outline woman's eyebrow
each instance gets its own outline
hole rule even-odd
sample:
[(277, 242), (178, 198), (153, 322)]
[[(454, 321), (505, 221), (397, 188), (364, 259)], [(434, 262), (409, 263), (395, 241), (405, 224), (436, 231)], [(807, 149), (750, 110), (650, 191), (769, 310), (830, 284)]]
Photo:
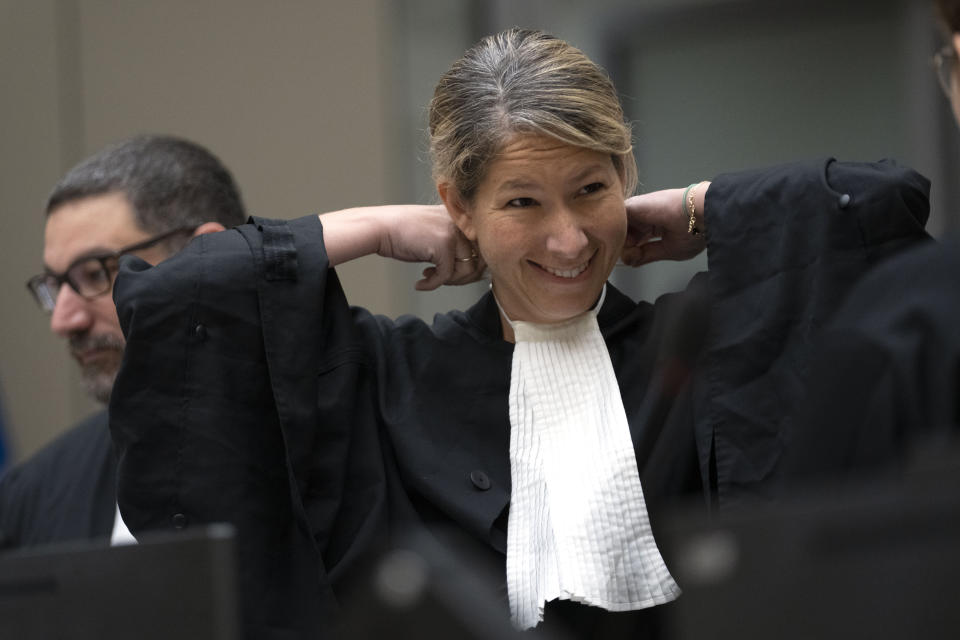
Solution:
[(517, 189), (518, 190), (534, 189), (539, 187), (536, 183), (527, 179), (510, 179), (500, 184), (497, 189), (498, 192)]
[(569, 178), (569, 182), (578, 182), (584, 179), (588, 176), (597, 172), (603, 172), (609, 167), (602, 163), (595, 163), (585, 167)]
[[(540, 188), (536, 182), (523, 178), (517, 178), (508, 180), (500, 184), (497, 189), (497, 192), (515, 189), (522, 190)], [(608, 169), (606, 165), (598, 162), (589, 165), (578, 171), (566, 180), (572, 183), (581, 181), (591, 174), (598, 172), (602, 172)]]

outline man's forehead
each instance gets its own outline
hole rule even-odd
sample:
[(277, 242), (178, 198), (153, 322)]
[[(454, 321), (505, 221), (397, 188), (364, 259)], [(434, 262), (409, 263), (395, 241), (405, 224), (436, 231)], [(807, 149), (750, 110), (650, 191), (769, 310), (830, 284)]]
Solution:
[(149, 235), (138, 227), (129, 201), (122, 192), (113, 192), (105, 194), (85, 197), (64, 202), (55, 208), (48, 214), (45, 228), (43, 258), (45, 266), (52, 271), (61, 272), (79, 257), (96, 252), (117, 250), (144, 238)]

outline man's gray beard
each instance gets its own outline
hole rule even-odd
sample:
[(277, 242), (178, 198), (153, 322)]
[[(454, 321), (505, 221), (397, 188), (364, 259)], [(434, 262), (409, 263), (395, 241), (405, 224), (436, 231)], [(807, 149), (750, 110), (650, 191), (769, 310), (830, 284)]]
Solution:
[(71, 353), (75, 354), (92, 349), (103, 349), (109, 352), (106, 356), (89, 364), (81, 364), (82, 383), (86, 392), (94, 399), (103, 404), (107, 404), (110, 398), (113, 385), (121, 363), (125, 344), (122, 340), (108, 334), (98, 336), (72, 336), (69, 341)]

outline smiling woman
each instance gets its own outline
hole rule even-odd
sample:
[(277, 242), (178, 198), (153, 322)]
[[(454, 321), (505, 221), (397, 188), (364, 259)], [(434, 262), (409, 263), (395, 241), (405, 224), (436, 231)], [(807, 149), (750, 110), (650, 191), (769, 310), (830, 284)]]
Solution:
[[(719, 177), (689, 187), (630, 197), (636, 181), (628, 126), (608, 76), (575, 47), (541, 32), (515, 29), (484, 39), (457, 61), (437, 86), (430, 116), (435, 179), (443, 205), (354, 208), (286, 222), (264, 220), (201, 239), (156, 268), (129, 258), (121, 266), (115, 294), (129, 346), (111, 406), (111, 428), (120, 453), (119, 502), (133, 532), (227, 520), (238, 527), (245, 621), (251, 636), (284, 629), (315, 637), (338, 623), (346, 586), (367, 553), (405, 531), (456, 529), (495, 567), (504, 614), (519, 628), (554, 628), (578, 638), (656, 637), (660, 610), (680, 594), (655, 539), (660, 508), (693, 495), (722, 509), (773, 492), (772, 479), (788, 435), (790, 405), (802, 397), (796, 381), (818, 329), (861, 271), (888, 252), (923, 236), (927, 183), (915, 173), (889, 164), (853, 165), (826, 160)], [(412, 316), (391, 320), (349, 306), (332, 266), (369, 254), (428, 263), (417, 289), (472, 282), (488, 273), (492, 287), (471, 309), (438, 315), (430, 325)], [(618, 258), (631, 265), (692, 257), (708, 246), (710, 268), (683, 292), (650, 303), (633, 301), (605, 281)]]
[(577, 49), (546, 34), (513, 30), (484, 40), (453, 65), (437, 85), (430, 109), (431, 148), (434, 160), (434, 175), (440, 195), (462, 233), (474, 244), (489, 266), (493, 290), (504, 312), (504, 338), (513, 341), (512, 329), (506, 319), (552, 323), (577, 316), (594, 304), (624, 245), (626, 216), (623, 200), (636, 186), (637, 176), (630, 134), (615, 89), (606, 74)]
[(468, 204), (451, 185), (441, 183), (440, 192), (459, 229), (476, 247), (488, 265), (494, 294), (503, 309), (505, 338), (512, 341), (512, 332), (505, 319), (547, 323), (568, 320), (594, 305), (625, 244), (627, 221), (622, 182), (609, 154), (568, 145), (542, 135), (517, 134), (504, 145)]

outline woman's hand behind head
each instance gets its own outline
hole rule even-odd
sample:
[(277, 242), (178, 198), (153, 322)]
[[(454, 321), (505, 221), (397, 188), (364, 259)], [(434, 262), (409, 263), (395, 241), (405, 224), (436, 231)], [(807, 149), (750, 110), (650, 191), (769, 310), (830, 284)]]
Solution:
[(443, 205), (405, 205), (385, 208), (384, 226), (378, 251), (379, 255), (407, 262), (427, 262), (433, 264), (422, 271), (423, 278), (415, 283), (415, 288), (422, 291), (433, 290), (443, 285), (463, 285), (479, 280), (483, 275), (486, 266), (473, 245), (457, 228)]
[(322, 214), (320, 218), (324, 228), (324, 239), (330, 266), (335, 266), (366, 255), (376, 254), (406, 262), (427, 262), (433, 265), (424, 269), (423, 278), (414, 285), (419, 290), (433, 290), (444, 284), (461, 285), (479, 280), (483, 276), (486, 265), (470, 243), (453, 223), (443, 205), (387, 205), (383, 206), (357, 208)]
[(704, 182), (694, 190), (694, 204), (696, 215), (696, 225), (701, 232), (696, 234), (690, 233), (690, 219), (683, 198), (685, 189), (674, 189), (658, 191), (633, 197), (626, 200), (628, 231), (621, 258), (624, 263), (634, 267), (661, 260), (685, 260), (695, 257), (705, 248), (705, 236), (704, 197), (710, 182)]

